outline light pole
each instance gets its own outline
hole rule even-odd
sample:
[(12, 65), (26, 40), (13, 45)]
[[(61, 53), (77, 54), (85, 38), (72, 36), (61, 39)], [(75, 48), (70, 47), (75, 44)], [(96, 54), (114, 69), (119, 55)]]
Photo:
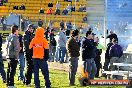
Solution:
[(107, 0), (105, 0), (104, 13), (104, 44), (106, 48), (106, 38), (107, 26), (107, 2), (108, 4)]

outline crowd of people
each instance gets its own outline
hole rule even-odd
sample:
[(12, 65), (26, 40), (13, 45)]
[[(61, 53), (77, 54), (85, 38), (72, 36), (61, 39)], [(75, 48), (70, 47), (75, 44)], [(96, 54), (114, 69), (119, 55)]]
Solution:
[(0, 6), (3, 6), (3, 4), (8, 2), (8, 0), (0, 0)]
[(13, 10), (26, 10), (26, 8), (24, 4), (20, 5), (22, 6), (13, 6)]
[[(85, 6), (80, 5), (79, 9), (77, 10), (73, 4), (73, 6), (70, 4), (67, 5), (67, 7), (65, 7), (63, 11), (60, 10), (60, 5), (58, 1), (56, 4), (55, 14), (54, 12), (55, 16), (56, 15), (60, 15), (61, 13), (62, 12), (62, 15), (68, 15), (68, 13), (79, 11), (77, 12), (86, 12), (86, 6), (84, 5)], [(41, 8), (39, 11), (39, 13), (44, 14), (44, 11), (45, 13), (49, 14), (53, 14), (54, 11), (53, 11), (52, 7), (53, 9), (53, 3), (49, 3), (48, 6), (49, 7), (46, 12), (44, 10), (44, 9)]]
[[(99, 39), (99, 38), (94, 36), (97, 35), (92, 32), (91, 28), (87, 31), (85, 37), (80, 38), (80, 33), (78, 29), (72, 30), (73, 31), (69, 30), (70, 36), (66, 37), (66, 32), (64, 27), (64, 23), (63, 20), (60, 24), (60, 29), (58, 33), (55, 33), (55, 31), (51, 26), (53, 24), (49, 24), (49, 25), (45, 31), (43, 27), (42, 28), (43, 23), (41, 20), (38, 22), (38, 26), (36, 30), (33, 30), (33, 25), (29, 24), (26, 31), (25, 31), (24, 35), (19, 34), (19, 30), (18, 26), (14, 25), (11, 28), (11, 33), (7, 38), (6, 42), (6, 46), (7, 56), (6, 56), (8, 63), (7, 73), (5, 73), (4, 68), (4, 66), (2, 58), (2, 53), (1, 51), (0, 66), (0, 71), (3, 81), (3, 83), (7, 83), (8, 88), (15, 88), (14, 85), (14, 77), (16, 73), (17, 64), (19, 63), (18, 81), (23, 81), (23, 83), (27, 86), (31, 86), (32, 73), (33, 74), (34, 72), (34, 80), (35, 88), (40, 88), (39, 71), (39, 67), (41, 70), (45, 80), (45, 84), (46, 88), (51, 88), (51, 83), (49, 77), (49, 73), (47, 61), (52, 62), (58, 62), (61, 64), (65, 63), (69, 63), (69, 85), (71, 86), (75, 85), (75, 76), (77, 71), (79, 58), (81, 56), (83, 62), (84, 60), (84, 71), (89, 73), (88, 78), (90, 79), (94, 79), (95, 77), (99, 77), (100, 68), (102, 68), (101, 59), (102, 48), (100, 48)], [(111, 64), (114, 62), (118, 62), (123, 53), (122, 49), (120, 45), (118, 45), (118, 39), (116, 34), (111, 31), (110, 33), (112, 33), (106, 38), (110, 38), (110, 42), (108, 45), (105, 56), (105, 60), (104, 70), (114, 70), (117, 68)], [(0, 47), (2, 47), (2, 38), (0, 35)], [(24, 75), (25, 62), (26, 62), (26, 66), (27, 68)], [(107, 66), (110, 64), (110, 67)], [(116, 76), (113, 77), (116, 78)]]

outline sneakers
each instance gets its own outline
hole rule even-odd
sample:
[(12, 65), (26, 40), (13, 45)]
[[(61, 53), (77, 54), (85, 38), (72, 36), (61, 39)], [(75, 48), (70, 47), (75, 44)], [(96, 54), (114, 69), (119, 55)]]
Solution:
[(52, 88), (50, 87), (44, 86), (46, 87), (44, 88)]
[(75, 84), (69, 84), (69, 86), (75, 86)]
[(17, 88), (14, 86), (9, 86), (6, 88)]
[(6, 80), (3, 80), (3, 83), (6, 83)]
[(31, 87), (31, 84), (27, 84), (26, 87)]

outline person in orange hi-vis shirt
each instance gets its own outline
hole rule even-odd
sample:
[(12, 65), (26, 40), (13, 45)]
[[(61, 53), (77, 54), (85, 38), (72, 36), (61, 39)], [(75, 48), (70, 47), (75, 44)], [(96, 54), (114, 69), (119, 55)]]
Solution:
[(42, 28), (42, 24), (40, 28), (40, 26), (36, 29), (36, 33), (34, 38), (32, 40), (29, 46), (30, 49), (33, 48), (33, 54), (32, 59), (33, 57), (34, 71), (34, 78), (35, 88), (40, 88), (39, 72), (39, 68), (41, 69), (42, 73), (44, 76), (45, 81), (45, 85), (46, 87), (44, 88), (51, 88), (50, 86), (51, 84), (49, 78), (49, 74), (48, 65), (46, 61), (48, 60), (49, 56), (49, 47), (48, 42), (44, 37), (44, 29)]

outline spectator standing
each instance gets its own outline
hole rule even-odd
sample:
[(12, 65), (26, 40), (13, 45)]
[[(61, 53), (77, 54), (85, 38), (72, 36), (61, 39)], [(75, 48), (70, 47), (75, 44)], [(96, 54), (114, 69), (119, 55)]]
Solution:
[(62, 28), (60, 28), (60, 31), (58, 35), (59, 37), (58, 41), (56, 41), (57, 43), (58, 48), (59, 52), (59, 59), (60, 63), (64, 63), (64, 58), (66, 54), (66, 46), (67, 38), (64, 32), (64, 29)]
[(2, 36), (0, 34), (0, 73), (2, 77), (3, 81), (3, 83), (6, 83), (6, 74), (4, 68), (3, 60), (2, 55)]
[(84, 71), (88, 72), (89, 76), (89, 79), (94, 79), (95, 76), (97, 71), (96, 65), (94, 60), (95, 58), (95, 53), (96, 55), (95, 48), (97, 46), (95, 46), (92, 33), (91, 31), (87, 31), (86, 36), (86, 38), (82, 40), (82, 58), (84, 62)]
[[(107, 46), (105, 54), (105, 59), (104, 66), (103, 67), (104, 71), (108, 71), (109, 66), (110, 62), (110, 54), (109, 56), (110, 47), (114, 44), (112, 43), (108, 43)], [(102, 77), (103, 75), (106, 79), (107, 78), (106, 74), (102, 74)]]
[(56, 47), (56, 42), (55, 38), (54, 29), (52, 29), (49, 35), (50, 43), (49, 42), (50, 48), (50, 61), (53, 62), (55, 57)]
[(67, 29), (70, 29), (68, 30), (72, 29), (72, 25), (71, 21), (67, 22), (66, 25)]
[[(45, 81), (45, 88), (51, 88), (50, 86), (51, 84), (49, 78), (49, 74), (48, 65), (46, 61), (47, 61), (49, 57), (48, 53), (49, 55), (49, 47), (48, 42), (44, 37), (44, 29), (42, 28), (42, 24), (40, 28), (39, 26), (36, 30), (36, 33), (34, 38), (32, 40), (30, 44), (29, 49), (33, 48), (33, 57), (32, 55), (33, 61), (33, 63), (34, 67), (33, 65), (34, 71), (34, 80), (35, 88), (40, 88), (39, 72), (39, 68), (40, 68), (44, 77)], [(38, 52), (39, 50), (39, 54)]]
[(9, 37), (7, 37), (7, 49), (6, 47), (7, 51), (7, 59), (8, 63), (7, 74), (7, 84), (8, 88), (15, 88), (14, 85), (14, 77), (16, 72), (17, 64), (19, 56), (20, 47), (18, 35), (19, 31), (18, 30), (18, 26), (15, 25), (11, 27), (12, 34), (9, 35)]
[[(113, 37), (112, 42), (113, 44), (110, 48), (109, 54), (110, 56), (110, 67), (109, 67), (111, 71), (118, 70), (115, 68), (117, 67), (112, 64), (114, 63), (119, 63), (120, 62), (120, 58), (123, 54), (123, 51), (121, 46), (117, 44), (119, 43), (118, 42), (116, 38), (115, 40)], [(113, 76), (113, 79), (117, 79), (117, 76)]]
[(23, 37), (20, 33), (19, 36), (19, 40), (21, 51), (20, 49), (18, 61), (19, 63), (19, 69), (18, 76), (18, 80), (22, 81), (24, 78), (24, 73), (23, 75), (25, 65), (25, 61), (23, 47)]
[(68, 54), (70, 58), (69, 59), (70, 63), (70, 67), (68, 68), (70, 68), (69, 77), (69, 81), (70, 81), (69, 85), (72, 86), (76, 84), (74, 84), (75, 82), (75, 77), (77, 70), (79, 57), (80, 55), (79, 50), (80, 52), (80, 47), (77, 41), (79, 35), (79, 31), (77, 30), (73, 30), (71, 34), (71, 36), (68, 40), (66, 46), (68, 53)]
[(33, 67), (32, 54), (33, 50), (32, 52), (32, 49), (29, 49), (29, 47), (30, 43), (34, 36), (33, 33), (32, 25), (30, 24), (29, 23), (27, 30), (24, 35), (24, 41), (25, 55), (27, 67), (27, 70), (25, 75), (24, 82), (25, 85), (30, 86), (31, 80), (32, 79)]
[(6, 29), (6, 19), (7, 18), (3, 17), (2, 16), (1, 21), (3, 29), (4, 32)]
[(47, 27), (45, 33), (45, 37), (48, 41), (49, 39), (49, 34), (50, 30), (49, 27)]
[(97, 37), (96, 36), (95, 40), (97, 48), (96, 52), (95, 63), (97, 68), (97, 72), (95, 76), (95, 77), (99, 77), (100, 68), (102, 68), (101, 60), (102, 48), (100, 43), (99, 45), (99, 38)]

